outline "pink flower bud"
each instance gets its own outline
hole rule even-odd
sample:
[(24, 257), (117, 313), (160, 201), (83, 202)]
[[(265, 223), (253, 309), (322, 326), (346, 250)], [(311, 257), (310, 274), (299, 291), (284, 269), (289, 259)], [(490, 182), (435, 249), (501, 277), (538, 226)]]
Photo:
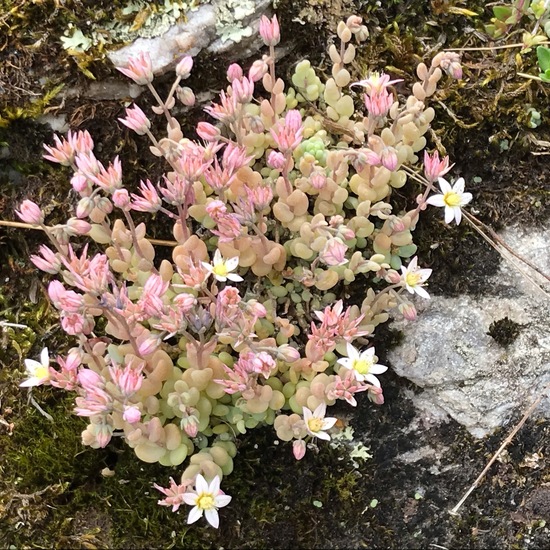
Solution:
[(362, 20), (362, 18), (358, 16), (352, 15), (346, 20), (346, 25), (350, 30), (353, 34), (354, 33), (358, 32), (361, 28)]
[(74, 190), (78, 193), (82, 195), (88, 196), (91, 192), (91, 186), (87, 178), (83, 174), (78, 172), (71, 178), (71, 184)]
[(313, 188), (319, 190), (323, 189), (326, 185), (327, 181), (326, 175), (321, 172), (314, 172), (310, 177), (310, 183)]
[(255, 300), (251, 300), (248, 302), (248, 306), (253, 316), (260, 318), (265, 318), (267, 314), (267, 311), (264, 305), (259, 302)]
[(143, 135), (147, 133), (151, 126), (151, 124), (149, 120), (143, 111), (136, 105), (133, 106), (135, 107), (126, 109), (126, 118), (119, 118), (118, 120), (123, 124), (129, 128), (133, 130), (139, 135)]
[(262, 59), (260, 60), (256, 60), (252, 65), (249, 70), (248, 79), (254, 82), (261, 81), (263, 77), (268, 71), (268, 66), (266, 62)]
[(396, 168), (398, 163), (398, 159), (396, 150), (392, 147), (385, 147), (382, 151), (380, 156), (382, 164), (387, 170), (394, 171)]
[(288, 111), (285, 117), (285, 127), (295, 133), (302, 129), (302, 116), (299, 110), (293, 109)]
[(123, 419), (127, 422), (131, 424), (139, 422), (141, 418), (141, 413), (138, 407), (134, 406), (125, 406), (123, 415)]
[(182, 293), (177, 295), (173, 298), (173, 303), (177, 305), (180, 310), (184, 313), (188, 312), (195, 306), (196, 302), (196, 298), (192, 294), (186, 293)]
[(370, 384), (367, 393), (368, 399), (372, 402), (377, 405), (384, 405), (384, 400), (383, 391), (381, 387), (374, 386)]
[(208, 215), (215, 221), (221, 217), (221, 216), (227, 212), (227, 207), (222, 201), (218, 200), (213, 200), (206, 204), (205, 209)]
[(118, 70), (131, 79), (138, 85), (144, 85), (152, 82), (154, 77), (152, 69), (152, 63), (148, 52), (142, 52), (135, 58), (129, 59), (127, 68), (116, 67)]
[(130, 204), (130, 197), (128, 191), (125, 189), (118, 189), (113, 192), (111, 197), (113, 204), (117, 207), (123, 210), (128, 211), (131, 209)]
[(233, 93), (236, 99), (239, 103), (244, 104), (249, 103), (252, 99), (253, 94), (254, 90), (254, 82), (245, 77), (241, 78), (243, 79), (238, 80), (234, 80), (232, 84)]
[(177, 91), (176, 91), (178, 99), (186, 106), (190, 107), (194, 105), (196, 101), (195, 93), (188, 87), (178, 87)]
[(190, 56), (184, 56), (178, 63), (176, 67), (176, 73), (180, 78), (184, 79), (188, 77), (190, 73), (193, 66), (193, 58)]
[(295, 348), (287, 344), (283, 344), (277, 348), (277, 358), (282, 360), (288, 363), (292, 363), (300, 359), (301, 356), (299, 351)]
[(193, 414), (182, 419), (181, 424), (185, 432), (188, 436), (192, 438), (196, 437), (198, 430), (198, 418)]
[(366, 166), (380, 166), (382, 163), (380, 156), (375, 152), (369, 149), (362, 149), (352, 158), (352, 162), (353, 166), (357, 172), (360, 172), (366, 168)]
[(339, 215), (335, 215), (330, 217), (329, 222), (330, 227), (334, 228), (338, 228), (339, 226), (345, 222), (343, 216)]
[[(440, 59), (439, 64), (442, 70), (443, 70), (454, 79), (462, 79), (462, 68), (460, 62), (460, 55), (455, 52), (444, 52)], [(437, 55), (434, 59), (434, 62), (437, 58)]]
[(159, 349), (159, 339), (155, 336), (151, 335), (143, 339), (138, 339), (138, 351), (142, 357), (149, 355), (158, 349)]
[(300, 460), (305, 456), (306, 450), (306, 444), (304, 440), (300, 439), (293, 442), (293, 453), (296, 460)]
[(385, 280), (391, 284), (399, 284), (401, 281), (401, 275), (396, 271), (392, 269), (385, 274)]
[(56, 135), (54, 135), (55, 145), (53, 146), (44, 145), (44, 149), (50, 154), (44, 156), (44, 158), (53, 162), (61, 164), (65, 166), (69, 166), (74, 162), (75, 149), (75, 145), (73, 137), (70, 131), (69, 132), (68, 139), (60, 138)]
[(81, 219), (75, 218), (70, 218), (67, 222), (66, 226), (66, 230), (67, 234), (72, 236), (75, 235), (84, 235), (88, 234), (91, 229), (91, 224)]
[(371, 94), (364, 94), (364, 99), (365, 105), (370, 115), (377, 118), (386, 116), (390, 109), (393, 103), (393, 95), (388, 92), (386, 88), (384, 88), (379, 91), (371, 90)]
[(104, 379), (98, 374), (94, 371), (90, 369), (86, 368), (80, 370), (77, 377), (79, 382), (83, 388), (93, 393), (97, 389), (104, 389)]
[(111, 440), (112, 436), (113, 428), (108, 425), (102, 425), (98, 428), (98, 432), (96, 434), (96, 441), (100, 448), (105, 448)]
[(54, 280), (49, 283), (47, 292), (49, 297), (51, 301), (54, 305), (58, 304), (64, 295), (65, 295), (66, 291), (63, 285), (60, 281)]
[(398, 309), (405, 319), (409, 321), (414, 321), (417, 317), (417, 313), (416, 309), (414, 305), (410, 303), (403, 303), (398, 306)]
[(206, 141), (217, 141), (221, 134), (219, 129), (215, 126), (207, 122), (199, 122), (196, 129), (197, 133), (200, 137)]
[(243, 76), (243, 71), (241, 67), (241, 66), (236, 63), (230, 64), (227, 70), (227, 78), (230, 83), (231, 83), (235, 80), (240, 80)]
[(273, 189), (269, 186), (262, 186), (247, 190), (248, 195), (255, 207), (258, 211), (262, 211), (269, 206), (273, 198)]
[(268, 166), (272, 168), (277, 170), (281, 170), (285, 167), (287, 162), (285, 157), (281, 152), (271, 151), (268, 156), (267, 162)]
[(349, 262), (344, 256), (349, 247), (343, 243), (339, 238), (332, 238), (328, 240), (323, 249), (319, 254), (319, 259), (327, 265), (332, 266), (339, 266)]
[(461, 65), (457, 62), (452, 62), (454, 63), (451, 63), (448, 70), (448, 74), (453, 78), (458, 80), (462, 78), (462, 74), (463, 74)]
[(259, 134), (264, 132), (265, 131), (265, 127), (260, 117), (258, 116), (253, 116), (249, 118), (250, 124), (250, 128), (253, 133)]
[(100, 198), (96, 198), (96, 206), (99, 210), (105, 214), (109, 214), (113, 211), (113, 206), (110, 200), (106, 197), (98, 197)]
[(94, 327), (94, 323), (93, 318), (89, 318), (77, 313), (69, 313), (61, 315), (61, 326), (66, 333), (70, 335), (90, 334)]
[(23, 222), (28, 223), (34, 225), (41, 225), (44, 221), (44, 216), (40, 208), (37, 204), (30, 200), (24, 200), (21, 204), (18, 211), (16, 209), (16, 213)]
[(355, 237), (355, 233), (352, 229), (348, 228), (344, 228), (339, 230), (339, 235), (344, 241), (348, 241), (354, 239)]
[(402, 232), (406, 230), (406, 226), (402, 219), (399, 218), (395, 216), (391, 216), (389, 219), (389, 224), (392, 231), (392, 233), (398, 233)]
[(274, 15), (270, 21), (266, 16), (262, 16), (260, 20), (259, 32), (265, 44), (269, 46), (274, 46), (278, 44), (280, 40), (280, 30), (276, 15)]
[(78, 203), (76, 209), (76, 216), (79, 218), (85, 218), (89, 216), (92, 211), (95, 207), (95, 201), (88, 197), (83, 197)]

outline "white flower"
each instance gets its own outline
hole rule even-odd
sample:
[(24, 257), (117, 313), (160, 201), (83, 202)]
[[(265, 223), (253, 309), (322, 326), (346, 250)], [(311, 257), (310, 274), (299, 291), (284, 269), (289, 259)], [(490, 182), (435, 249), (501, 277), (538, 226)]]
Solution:
[(201, 474), (198, 474), (195, 482), (195, 492), (183, 493), (182, 498), (186, 504), (193, 506), (188, 516), (187, 523), (192, 524), (202, 517), (204, 512), (207, 521), (213, 528), (218, 528), (219, 524), (218, 508), (226, 506), (231, 501), (232, 497), (223, 493), (220, 489), (220, 480), (219, 476), (215, 476), (209, 484)]
[(415, 293), (424, 298), (429, 299), (430, 297), (427, 291), (422, 287), (427, 279), (429, 278), (432, 272), (432, 269), (421, 269), (417, 267), (418, 257), (415, 256), (410, 262), (407, 267), (403, 266), (401, 268), (402, 273), (401, 278), (401, 285), (405, 287), (407, 291), (412, 294)]
[(217, 249), (214, 256), (213, 265), (205, 262), (201, 262), (203, 266), (208, 272), (213, 274), (216, 279), (221, 282), (225, 282), (228, 279), (235, 282), (243, 281), (242, 277), (236, 274), (231, 273), (238, 265), (239, 261), (239, 257), (234, 257), (227, 260), (223, 259), (220, 251)]
[(428, 198), (426, 202), (431, 205), (439, 207), (445, 207), (445, 223), (450, 224), (454, 218), (458, 226), (462, 218), (462, 213), (461, 208), (467, 204), (472, 200), (472, 194), (464, 192), (465, 183), (463, 178), (459, 178), (452, 187), (448, 181), (440, 177), (438, 180), (442, 194), (433, 195)]
[(30, 359), (25, 359), (25, 365), (29, 378), (20, 384), (20, 387), (30, 387), (42, 385), (50, 380), (49, 363), (49, 354), (46, 346), (41, 352), (40, 358), (40, 362)]
[(337, 362), (347, 369), (353, 370), (357, 381), (362, 382), (366, 381), (377, 387), (380, 387), (380, 381), (373, 375), (384, 373), (388, 367), (375, 363), (376, 358), (374, 346), (360, 353), (356, 348), (347, 342), (347, 351), (348, 357), (340, 358)]
[(330, 440), (330, 435), (323, 431), (332, 428), (338, 419), (330, 417), (325, 418), (326, 410), (326, 403), (321, 403), (313, 412), (306, 407), (303, 407), (303, 416), (307, 431), (309, 435), (325, 440)]

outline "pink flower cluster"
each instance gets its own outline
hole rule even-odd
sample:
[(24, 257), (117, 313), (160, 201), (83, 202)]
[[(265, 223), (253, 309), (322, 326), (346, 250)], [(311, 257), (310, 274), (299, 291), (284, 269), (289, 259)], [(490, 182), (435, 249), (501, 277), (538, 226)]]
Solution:
[(359, 329), (363, 317), (362, 315), (354, 319), (351, 318), (351, 309), (347, 308), (344, 312), (343, 301), (339, 300), (334, 305), (326, 307), (323, 312), (316, 311), (315, 315), (322, 322), (318, 327), (313, 321), (311, 324), (311, 331), (308, 337), (309, 340), (306, 346), (306, 351), (307, 355), (315, 360), (319, 360), (328, 352), (334, 350), (338, 342), (343, 341), (349, 342), (361, 336), (367, 335), (369, 333)]

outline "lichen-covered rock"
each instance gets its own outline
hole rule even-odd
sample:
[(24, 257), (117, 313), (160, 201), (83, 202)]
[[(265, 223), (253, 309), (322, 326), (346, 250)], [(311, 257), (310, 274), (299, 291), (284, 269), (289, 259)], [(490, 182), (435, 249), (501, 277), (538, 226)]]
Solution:
[(271, 0), (216, 0), (201, 5), (194, 11), (190, 11), (186, 14), (187, 22), (171, 26), (163, 35), (149, 38), (140, 37), (130, 44), (107, 55), (115, 66), (125, 66), (130, 58), (142, 51), (148, 52), (151, 57), (155, 75), (162, 74), (174, 68), (178, 60), (184, 55), (196, 56), (203, 48), (214, 54), (221, 54), (231, 50), (231, 56), (234, 61), (245, 58), (258, 51), (262, 43), (258, 37), (258, 30), (260, 17), (267, 13), (271, 5)]

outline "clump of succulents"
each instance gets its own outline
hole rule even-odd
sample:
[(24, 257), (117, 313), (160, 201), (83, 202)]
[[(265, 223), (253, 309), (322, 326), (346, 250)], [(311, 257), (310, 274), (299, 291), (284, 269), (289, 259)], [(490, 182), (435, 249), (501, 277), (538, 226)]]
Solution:
[[(280, 37), (277, 19), (263, 19), (259, 31), (269, 51), (246, 71), (234, 63), (227, 70), (228, 86), (206, 110), (210, 120), (197, 123), (198, 140), (187, 139), (171, 111), (178, 101), (190, 106), (196, 101), (192, 89), (181, 85), (192, 69), (193, 59), (185, 56), (177, 65), (175, 82), (165, 100), (156, 93), (149, 55), (144, 53), (119, 71), (150, 90), (157, 102), (152, 111), (166, 119), (166, 136), (153, 136), (149, 117), (136, 105), (128, 108), (120, 123), (151, 140), (151, 153), (165, 160), (167, 169), (160, 182), (141, 181), (135, 194), (124, 186), (121, 162), (117, 157), (106, 166), (95, 157), (92, 136), (81, 131), (57, 138), (45, 158), (73, 169), (72, 188), (79, 198), (73, 218), (55, 227), (46, 226), (40, 206), (25, 200), (17, 213), (23, 221), (43, 228), (51, 242), (31, 258), (36, 267), (52, 275), (47, 294), (59, 312), (62, 328), (77, 344), (52, 367), (45, 349), (40, 361), (26, 360), (29, 377), (22, 386), (49, 384), (77, 393), (75, 413), (89, 419), (81, 441), (94, 448), (105, 447), (114, 435), (122, 436), (140, 460), (171, 466), (185, 464), (180, 482), (171, 480), (160, 503), (177, 509), (183, 502), (192, 506), (189, 524), (204, 516), (216, 528), (218, 523), (217, 509), (231, 500), (219, 490), (222, 477), (232, 472), (236, 437), (260, 425), (273, 425), (279, 439), (291, 442), (298, 461), (317, 439), (329, 439), (336, 420), (326, 416), (326, 409), (340, 399), (356, 406), (355, 393), (365, 392), (376, 405), (385, 401), (377, 375), (385, 371), (368, 339), (395, 309), (411, 321), (417, 316), (411, 294), (429, 298), (424, 286), (432, 270), (419, 268), (412, 233), (426, 205), (444, 206), (446, 222), (461, 221), (461, 208), (471, 199), (460, 179), (453, 186), (441, 177), (450, 170), (449, 159), (425, 153), (423, 174), (417, 167), (435, 111), (426, 104), (444, 73), (461, 78), (459, 56), (446, 52), (417, 67), (418, 80), (407, 97), (398, 96), (388, 75), (373, 73), (353, 84), (348, 68), (368, 31), (357, 16), (338, 24), (339, 47), (331, 44), (332, 77), (323, 83), (307, 60), (297, 64), (290, 88), (276, 74), (275, 49)], [(171, 224), (174, 239), (171, 260), (156, 261), (156, 247), (167, 245), (148, 238), (146, 223), (135, 224), (132, 212), (164, 216)], [(425, 187), (409, 211), (396, 211), (391, 203), (392, 190), (403, 187), (411, 177)], [(359, 305), (347, 306), (339, 296), (344, 285), (377, 281), (376, 291), (370, 285)], [(70, 242), (73, 236), (94, 241), (105, 250), (92, 255), (86, 245), (77, 253)], [(95, 330), (100, 318), (105, 329)], [(437, 180), (442, 193), (434, 193)]]

